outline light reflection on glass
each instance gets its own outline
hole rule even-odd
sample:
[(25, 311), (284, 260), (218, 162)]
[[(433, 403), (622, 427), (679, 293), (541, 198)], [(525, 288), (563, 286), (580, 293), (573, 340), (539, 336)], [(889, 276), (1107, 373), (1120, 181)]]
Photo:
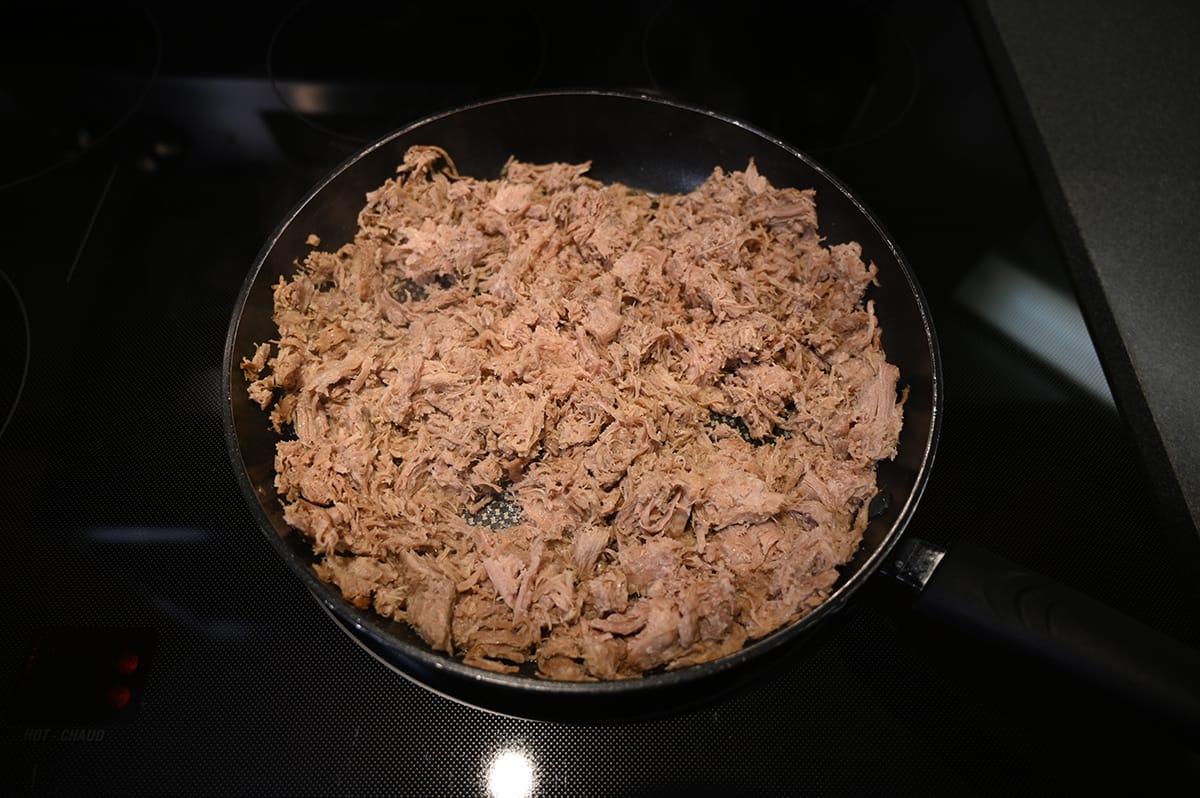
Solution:
[(1051, 286), (995, 252), (988, 252), (969, 272), (956, 290), (955, 298), (984, 320), (1103, 403), (1115, 409), (1115, 404), (1102, 367), (1078, 304), (1072, 296)]
[(526, 798), (532, 794), (534, 786), (534, 770), (532, 761), (521, 751), (509, 749), (500, 752), (490, 763), (487, 774), (487, 789), (491, 798)]

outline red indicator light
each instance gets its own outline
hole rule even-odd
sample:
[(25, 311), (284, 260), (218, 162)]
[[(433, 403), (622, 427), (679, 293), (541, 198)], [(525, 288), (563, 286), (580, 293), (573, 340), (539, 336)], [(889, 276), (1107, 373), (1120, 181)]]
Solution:
[(116, 661), (116, 668), (119, 673), (126, 675), (131, 674), (138, 669), (141, 660), (136, 652), (125, 652), (118, 657)]
[(127, 687), (121, 686), (110, 688), (107, 695), (109, 705), (114, 709), (123, 709), (129, 704), (132, 697), (131, 692)]

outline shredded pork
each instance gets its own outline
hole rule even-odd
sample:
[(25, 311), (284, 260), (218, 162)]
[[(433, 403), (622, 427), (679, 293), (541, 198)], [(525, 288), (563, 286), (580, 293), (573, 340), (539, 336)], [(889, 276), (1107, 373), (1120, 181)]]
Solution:
[(279, 433), (275, 482), (289, 524), (313, 543), (317, 572), (353, 603), (409, 624), (430, 646), (492, 671), (532, 670), (545, 679), (617, 679), (716, 659), (789, 623), (823, 602), (862, 538), (878, 460), (894, 456), (902, 418), (897, 369), (886, 361), (872, 305), (863, 296), (876, 274), (854, 243), (825, 246), (819, 232), (814, 191), (773, 187), (751, 161), (744, 171), (716, 170), (688, 195), (655, 195), (589, 178), (590, 164), (508, 162), (500, 180), (462, 178), (438, 147), (412, 147), (392, 180), (368, 194), (354, 241), (332, 252), (316, 249), (274, 290), (278, 340), (263, 344), (242, 363), (249, 390)]

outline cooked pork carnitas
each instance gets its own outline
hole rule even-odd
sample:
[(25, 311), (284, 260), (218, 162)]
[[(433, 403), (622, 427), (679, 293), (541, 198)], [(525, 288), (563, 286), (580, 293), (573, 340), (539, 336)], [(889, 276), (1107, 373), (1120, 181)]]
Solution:
[(289, 525), (313, 542), (319, 574), (357, 605), (409, 624), (431, 646), (493, 671), (527, 667), (546, 679), (617, 679), (716, 659), (801, 617), (824, 600), (862, 538), (878, 460), (894, 456), (903, 414), (897, 369), (886, 361), (872, 305), (863, 296), (875, 273), (854, 243), (826, 246), (820, 237), (814, 191), (773, 187), (753, 164), (729, 174), (719, 168), (690, 194), (656, 195), (588, 177), (590, 164), (508, 162), (500, 180), (460, 177), (445, 151), (413, 146), (394, 177), (368, 195), (354, 240), (332, 252), (312, 250), (293, 276), (274, 288), (278, 341), (262, 344), (242, 365), (251, 393), (283, 436), (276, 448), (276, 484)]

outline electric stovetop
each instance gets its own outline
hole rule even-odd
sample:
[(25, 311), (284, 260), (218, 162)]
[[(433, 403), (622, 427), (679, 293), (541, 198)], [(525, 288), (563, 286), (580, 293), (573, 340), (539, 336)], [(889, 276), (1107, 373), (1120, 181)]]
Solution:
[(929, 297), (943, 350), (947, 397), (943, 433), (931, 482), (910, 529), (937, 544), (966, 538), (1063, 581), (1185, 641), (1200, 641), (1200, 599), (1185, 558), (1163, 534), (1150, 479), (1097, 361), (1048, 221), (968, 14), (957, 2), (802, 5), (799, 25), (783, 22), (770, 4), (619, 3), (573, 10), (564, 5), (350, 4), (313, 0), (304, 3), (207, 5), (187, 13), (167, 4), (110, 4), (72, 12), (41, 4), (9, 12), (0, 33), (0, 222), (5, 250), (0, 262), (0, 506), (8, 567), (0, 648), (5, 794), (566, 795), (734, 794), (1021, 794), (1098, 787), (1127, 775), (1167, 783), (1200, 778), (1200, 752), (1165, 729), (1056, 674), (909, 614), (905, 595), (872, 584), (839, 621), (757, 684), (689, 712), (625, 723), (551, 724), (489, 714), (426, 692), (378, 661), (333, 623), (276, 556), (243, 503), (224, 444), (220, 409), (222, 351), (235, 297), (256, 254), (283, 216), (325, 173), (369, 141), (432, 112), (513, 92), (568, 87), (639, 90), (738, 116), (808, 152), (863, 197), (899, 242)]

